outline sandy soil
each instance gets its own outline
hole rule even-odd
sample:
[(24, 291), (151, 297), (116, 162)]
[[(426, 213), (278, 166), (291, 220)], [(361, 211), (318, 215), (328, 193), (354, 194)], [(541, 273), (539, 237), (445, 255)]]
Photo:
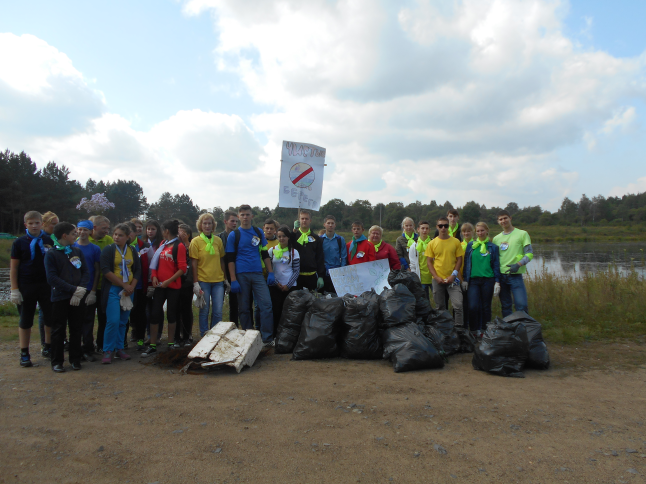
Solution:
[(35, 358), (39, 368), (19, 369), (15, 343), (0, 346), (1, 380), (0, 482), (81, 483), (364, 482), (644, 482), (646, 471), (646, 346), (620, 343), (575, 349), (550, 348), (554, 367), (546, 372), (528, 371), (525, 379), (500, 378), (471, 369), (471, 355), (454, 355), (444, 369), (395, 374), (387, 361), (328, 360), (292, 362), (289, 355), (268, 354), (239, 375), (228, 369), (200, 375), (179, 375), (177, 370), (142, 364), (147, 360), (117, 361), (112, 365), (85, 364), (82, 371), (53, 374), (46, 360)]

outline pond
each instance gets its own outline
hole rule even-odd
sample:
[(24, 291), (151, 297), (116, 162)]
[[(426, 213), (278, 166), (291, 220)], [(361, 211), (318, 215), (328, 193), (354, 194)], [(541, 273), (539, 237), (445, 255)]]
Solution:
[[(646, 277), (646, 243), (602, 243), (593, 242), (589, 243), (534, 244), (535, 257), (527, 268), (530, 275), (545, 269), (552, 274), (573, 277), (577, 277), (586, 272), (606, 271), (610, 268), (617, 269), (620, 273), (625, 274), (633, 268), (641, 277)], [(0, 270), (0, 301), (7, 301), (10, 295), (9, 268)]]

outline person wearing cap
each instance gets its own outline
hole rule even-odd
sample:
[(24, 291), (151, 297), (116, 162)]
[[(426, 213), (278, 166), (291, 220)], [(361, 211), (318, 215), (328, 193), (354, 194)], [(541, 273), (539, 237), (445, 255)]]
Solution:
[(393, 246), (383, 241), (383, 229), (377, 225), (373, 225), (369, 230), (368, 240), (374, 246), (376, 254), (375, 260), (388, 259), (390, 270), (401, 270), (401, 263), (396, 251)]
[(99, 268), (100, 263), (101, 249), (96, 245), (90, 242), (89, 238), (92, 234), (95, 226), (91, 220), (81, 220), (77, 225), (78, 238), (72, 246), (79, 248), (83, 254), (89, 274), (89, 281), (86, 288), (87, 292), (85, 299), (85, 313), (82, 326), (82, 358), (88, 362), (93, 362), (97, 359), (93, 356), (94, 350), (94, 344), (93, 337), (95, 314), (97, 307), (97, 290), (100, 273)]

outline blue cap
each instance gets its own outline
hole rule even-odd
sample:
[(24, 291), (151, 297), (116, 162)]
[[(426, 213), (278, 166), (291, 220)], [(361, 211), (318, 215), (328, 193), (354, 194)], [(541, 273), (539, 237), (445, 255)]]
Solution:
[(77, 225), (78, 228), (86, 228), (90, 230), (93, 230), (94, 226), (92, 221), (88, 220), (81, 220)]

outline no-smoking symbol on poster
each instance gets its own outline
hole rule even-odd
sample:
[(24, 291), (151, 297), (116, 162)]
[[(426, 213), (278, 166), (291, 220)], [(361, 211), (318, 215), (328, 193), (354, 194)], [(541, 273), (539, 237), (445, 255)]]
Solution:
[(315, 174), (314, 170), (311, 166), (306, 163), (299, 162), (295, 164), (290, 168), (289, 175), (291, 181), (296, 187), (301, 188), (309, 188), (311, 191), (311, 186), (315, 179)]

